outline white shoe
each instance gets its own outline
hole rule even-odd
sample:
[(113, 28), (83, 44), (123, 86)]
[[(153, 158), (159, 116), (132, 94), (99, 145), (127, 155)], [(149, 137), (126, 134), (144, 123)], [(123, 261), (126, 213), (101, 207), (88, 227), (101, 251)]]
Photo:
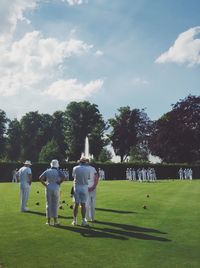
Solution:
[(21, 212), (25, 212), (29, 211), (29, 209), (25, 207), (24, 209), (21, 209)]
[(76, 226), (77, 225), (77, 221), (75, 220), (73, 220), (72, 223), (73, 226)]
[(83, 219), (81, 225), (82, 226), (89, 226), (89, 225), (86, 219)]

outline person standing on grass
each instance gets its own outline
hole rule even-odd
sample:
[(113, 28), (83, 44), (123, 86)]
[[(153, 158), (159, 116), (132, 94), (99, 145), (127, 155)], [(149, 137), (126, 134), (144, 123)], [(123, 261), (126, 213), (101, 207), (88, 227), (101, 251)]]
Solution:
[(17, 182), (17, 173), (18, 169), (17, 168), (13, 170), (12, 173), (12, 182)]
[(64, 181), (65, 177), (65, 176), (62, 171), (59, 170), (59, 164), (58, 160), (54, 159), (55, 160), (52, 160), (50, 164), (51, 168), (48, 169), (41, 174), (39, 178), (40, 182), (46, 187), (46, 212), (47, 220), (46, 224), (51, 225), (51, 218), (53, 218), (54, 222), (54, 226), (55, 226), (59, 225), (58, 220), (58, 210), (60, 194), (60, 184)]
[(27, 204), (29, 196), (30, 188), (32, 181), (32, 172), (30, 166), (32, 165), (31, 162), (32, 161), (27, 160), (24, 162), (24, 166), (21, 168), (19, 170), (16, 174), (17, 179), (20, 183), (20, 206), (21, 212), (24, 212), (28, 211)]
[(89, 164), (89, 159), (87, 159), (87, 165), (90, 171), (90, 174), (88, 182), (88, 198), (86, 204), (86, 216), (87, 220), (92, 220), (90, 221), (94, 222), (96, 202), (96, 187), (98, 183), (99, 179), (99, 178), (98, 174), (95, 168)]
[(83, 157), (79, 160), (79, 165), (78, 165), (74, 167), (72, 172), (72, 176), (74, 179), (73, 186), (74, 184), (74, 194), (75, 202), (73, 210), (73, 218), (72, 225), (77, 225), (77, 221), (78, 209), (80, 203), (81, 205), (82, 222), (81, 225), (84, 226), (88, 226), (88, 223), (85, 217), (86, 215), (86, 203), (88, 196), (88, 180), (90, 177), (90, 170), (87, 165), (87, 159)]

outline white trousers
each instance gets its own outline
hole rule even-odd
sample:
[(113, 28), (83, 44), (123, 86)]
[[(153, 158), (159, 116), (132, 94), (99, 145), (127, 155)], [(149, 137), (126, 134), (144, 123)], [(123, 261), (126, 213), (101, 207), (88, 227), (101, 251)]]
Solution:
[(26, 209), (27, 204), (29, 196), (30, 189), (30, 185), (28, 184), (22, 185), (24, 184), (20, 184), (20, 203), (21, 211), (25, 211)]
[(86, 216), (87, 220), (94, 220), (95, 215), (96, 199), (96, 188), (94, 191), (90, 192), (88, 192), (88, 198), (86, 204)]
[(60, 192), (59, 187), (49, 187), (49, 184), (46, 189), (46, 214), (47, 218), (57, 218), (58, 216), (58, 209), (60, 196)]
[(13, 176), (12, 182), (17, 182), (17, 177), (15, 176)]

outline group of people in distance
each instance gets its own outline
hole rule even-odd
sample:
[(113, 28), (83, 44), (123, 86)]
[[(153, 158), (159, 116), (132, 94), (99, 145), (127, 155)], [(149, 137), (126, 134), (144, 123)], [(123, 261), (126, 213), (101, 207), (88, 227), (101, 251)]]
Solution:
[[(78, 223), (77, 219), (78, 211), (79, 206), (81, 206), (81, 211), (82, 219), (81, 226), (87, 226), (89, 221), (95, 221), (96, 191), (96, 187), (98, 183), (99, 177), (97, 172), (95, 168), (91, 166), (88, 159), (83, 157), (78, 161), (78, 165), (73, 168), (72, 175), (74, 179), (73, 182), (73, 194), (74, 198), (73, 215), (73, 220), (72, 225), (77, 225)], [(59, 161), (55, 159), (50, 162), (50, 168), (46, 169), (39, 177), (40, 182), (44, 185), (45, 189), (46, 199), (46, 214), (47, 220), (46, 224), (51, 225), (53, 219), (53, 225), (55, 226), (59, 225), (58, 218), (58, 213), (60, 194), (60, 186), (62, 182), (66, 179), (66, 175), (63, 171), (59, 169)], [(16, 174), (17, 179), (20, 183), (20, 210), (24, 212), (28, 211), (27, 205), (29, 194), (30, 188), (32, 181), (31, 161), (26, 160), (23, 167), (19, 169)]]
[(186, 169), (180, 168), (178, 171), (180, 181), (181, 180), (192, 180), (193, 176), (193, 172), (191, 168), (184, 168)]
[(127, 168), (126, 171), (126, 179), (131, 181), (148, 182), (155, 182), (157, 178), (156, 177), (156, 173), (154, 168), (150, 168), (150, 167), (146, 169), (144, 168), (139, 168), (136, 170), (133, 168)]

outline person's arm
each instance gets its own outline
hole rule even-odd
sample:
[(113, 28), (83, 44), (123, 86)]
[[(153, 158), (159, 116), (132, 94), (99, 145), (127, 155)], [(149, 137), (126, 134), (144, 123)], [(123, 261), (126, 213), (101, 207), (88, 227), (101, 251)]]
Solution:
[(19, 172), (17, 172), (16, 175), (17, 181), (19, 181)]
[(32, 181), (32, 174), (28, 174), (29, 178), (29, 185), (31, 185)]
[(59, 177), (59, 181), (58, 179), (56, 183), (59, 185), (65, 180), (65, 173), (64, 175), (63, 171), (58, 170)]
[(44, 173), (41, 175), (40, 174), (39, 181), (46, 187), (47, 187), (46, 180)]
[(93, 191), (96, 187), (98, 183), (99, 179), (98, 173), (95, 173), (94, 176), (95, 177), (94, 180), (94, 184), (90, 187), (88, 189), (89, 192)]

